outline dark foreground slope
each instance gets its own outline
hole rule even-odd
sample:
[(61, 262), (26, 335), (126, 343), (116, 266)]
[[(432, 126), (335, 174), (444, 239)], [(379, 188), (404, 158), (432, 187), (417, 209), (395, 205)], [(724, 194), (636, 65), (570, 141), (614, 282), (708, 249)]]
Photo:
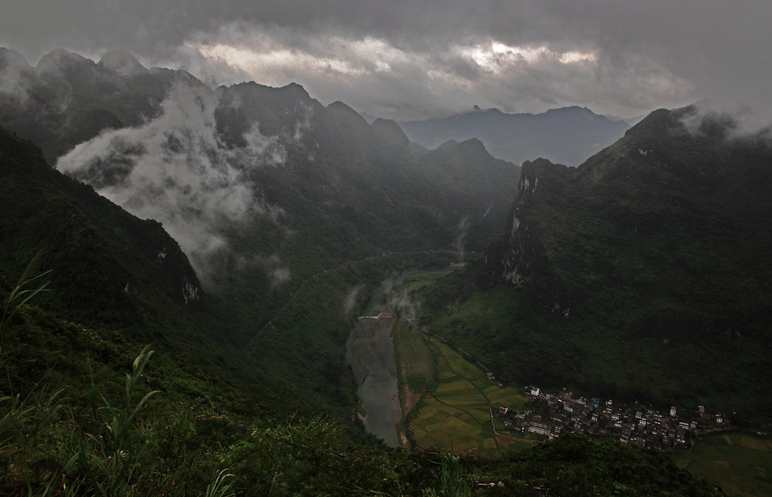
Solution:
[(476, 297), (498, 308), (497, 321), (484, 324), (487, 331), (475, 337), (473, 330), (463, 339), (513, 379), (557, 386), (573, 384), (595, 395), (678, 404), (707, 404), (731, 412), (770, 416), (772, 409), (765, 387), (772, 381), (770, 360), (772, 309), (772, 259), (772, 227), (768, 215), (772, 210), (772, 152), (767, 135), (734, 137), (732, 121), (716, 116), (700, 116), (693, 107), (674, 111), (658, 110), (628, 132), (625, 137), (574, 170), (542, 160), (524, 164), (517, 197), (504, 235), (488, 249), (479, 278), (488, 291)]

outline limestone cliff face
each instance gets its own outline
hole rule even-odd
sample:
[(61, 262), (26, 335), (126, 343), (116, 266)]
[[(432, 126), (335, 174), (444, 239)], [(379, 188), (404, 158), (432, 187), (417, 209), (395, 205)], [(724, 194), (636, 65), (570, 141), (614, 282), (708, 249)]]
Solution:
[[(767, 284), (756, 276), (770, 271), (768, 259), (772, 229), (768, 217), (772, 204), (768, 192), (772, 185), (772, 143), (768, 130), (743, 135), (730, 118), (701, 113), (695, 108), (655, 111), (610, 147), (593, 156), (577, 168), (569, 168), (541, 159), (523, 164), (517, 194), (503, 234), (486, 251), (482, 284), (489, 286), (504, 283), (519, 286), (544, 309), (573, 316), (584, 313), (635, 309), (639, 314), (633, 326), (644, 331), (677, 328), (673, 333), (722, 333), (735, 322), (727, 318), (730, 314), (762, 316), (769, 311), (768, 299), (760, 298)], [(748, 292), (748, 282), (758, 289)]]
[(531, 163), (524, 164), (518, 184), (517, 196), (508, 221), (509, 231), (504, 240), (502, 240), (487, 253), (485, 259), (486, 274), (490, 283), (503, 282), (508, 282), (518, 285), (522, 285), (531, 280), (533, 276), (530, 270), (531, 265), (529, 261), (535, 255), (535, 244), (528, 232), (528, 226), (523, 226), (521, 220), (517, 217), (520, 213), (520, 204), (525, 201), (524, 196), (534, 194), (538, 184), (538, 176)]
[(555, 208), (554, 203), (563, 204), (561, 197), (566, 185), (574, 175), (574, 169), (552, 163), (544, 159), (523, 163), (518, 185), (516, 197), (508, 218), (505, 234), (489, 246), (485, 256), (484, 277), (486, 285), (506, 283), (533, 289), (540, 300), (550, 308), (567, 314), (570, 306), (551, 273), (548, 256), (550, 247), (548, 226), (550, 222), (564, 215)]

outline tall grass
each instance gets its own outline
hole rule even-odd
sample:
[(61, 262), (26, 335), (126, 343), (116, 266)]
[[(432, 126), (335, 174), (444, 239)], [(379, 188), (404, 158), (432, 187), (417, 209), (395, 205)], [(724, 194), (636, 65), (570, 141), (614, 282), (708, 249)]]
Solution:
[(138, 426), (138, 416), (147, 401), (160, 391), (139, 392), (137, 386), (154, 351), (147, 346), (134, 360), (130, 371), (99, 381), (93, 373), (88, 398), (91, 407), (84, 412), (69, 405), (62, 395), (64, 390), (43, 386), (35, 389), (27, 396), (0, 396), (0, 495), (38, 496), (57, 495), (71, 496), (82, 495), (102, 497), (163, 494), (168, 495), (199, 495), (205, 497), (225, 497), (234, 495), (235, 476), (227, 469), (217, 468), (210, 478), (199, 476), (194, 487), (182, 483), (190, 479), (192, 468), (177, 464), (174, 471), (164, 472), (151, 452), (153, 446), (149, 439), (157, 432), (152, 425)]
[(424, 497), (471, 497), (473, 494), (473, 489), (474, 481), (473, 476), (465, 473), (461, 457), (451, 453), (442, 454), (439, 464), (441, 467), (439, 475), (440, 477), (438, 488), (432, 488), (424, 489), (423, 494)]
[(50, 282), (46, 282), (36, 288), (24, 288), (29, 285), (50, 273), (51, 269), (35, 276), (32, 276), (38, 264), (42, 251), (39, 251), (30, 262), (13, 290), (5, 302), (2, 319), (0, 322), (0, 345), (4, 345), (4, 334), (9, 324), (20, 307), (27, 303), (31, 299), (41, 292), (46, 291)]
[(107, 385), (119, 386), (110, 380), (104, 385), (98, 385), (92, 374), (92, 388), (90, 399), (94, 419), (97, 420), (95, 434), (87, 433), (78, 440), (77, 459), (79, 466), (87, 472), (87, 480), (95, 494), (105, 497), (115, 495), (125, 495), (131, 483), (133, 475), (138, 466), (142, 448), (133, 439), (132, 427), (140, 410), (150, 397), (160, 392), (155, 390), (145, 394), (139, 402), (134, 403), (136, 385), (154, 351), (150, 351), (147, 345), (133, 362), (132, 373), (125, 373), (125, 385), (120, 390), (123, 398), (121, 403), (111, 403), (103, 388)]

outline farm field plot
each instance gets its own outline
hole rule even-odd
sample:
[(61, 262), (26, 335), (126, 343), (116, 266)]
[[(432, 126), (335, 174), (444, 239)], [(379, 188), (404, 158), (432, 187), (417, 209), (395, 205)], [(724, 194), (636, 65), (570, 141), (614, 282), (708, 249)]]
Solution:
[(687, 469), (696, 476), (704, 478), (717, 484), (731, 497), (767, 496), (772, 495), (772, 437), (758, 437), (738, 432), (727, 432), (706, 435), (691, 452), (673, 452), (673, 460), (679, 467)]
[(449, 270), (445, 270), (422, 272), (418, 272), (410, 274), (405, 281), (406, 288), (409, 293), (422, 289), (430, 285), (439, 279), (453, 272), (453, 269)]
[(503, 388), (493, 385), (483, 390), (484, 395), (489, 399), (492, 406), (506, 406), (513, 410), (521, 410), (526, 403), (526, 399), (521, 395), (513, 396), (512, 392), (513, 388)]
[(435, 370), (434, 365), (434, 358), (421, 331), (404, 322), (397, 321), (392, 326), (396, 366), (397, 370), (399, 400), (402, 412), (401, 419), (397, 426), (400, 442), (404, 447), (408, 448), (410, 444), (405, 428), (406, 418), (423, 396), (427, 393), (434, 383)]
[[(474, 452), (487, 457), (495, 457), (506, 451), (521, 449), (530, 443), (507, 439), (502, 433), (496, 436), (491, 420), (491, 410), (496, 411), (501, 405), (519, 409), (527, 400), (513, 387), (499, 388), (494, 381), (489, 380), (484, 372), (469, 362), (458, 352), (445, 343), (433, 338), (427, 340), (428, 348), (434, 356), (438, 382), (431, 394), (423, 398), (413, 411), (408, 424), (408, 430), (417, 447), (435, 447), (457, 453)], [(496, 422), (496, 431), (504, 427)]]
[(398, 368), (402, 377), (412, 393), (419, 393), (431, 386), (434, 375), (434, 363), (432, 354), (425, 343), (421, 332), (403, 322), (396, 322), (393, 326), (393, 339)]

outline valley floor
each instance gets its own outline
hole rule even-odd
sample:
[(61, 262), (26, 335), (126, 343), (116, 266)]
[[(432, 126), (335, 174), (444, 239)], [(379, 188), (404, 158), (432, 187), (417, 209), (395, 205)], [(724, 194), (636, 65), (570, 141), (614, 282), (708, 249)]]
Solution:
[[(731, 429), (728, 418), (703, 407), (660, 414), (655, 408), (637, 404), (629, 405), (617, 400), (577, 397), (566, 391), (547, 394), (536, 387), (516, 388), (496, 381), (495, 376), (466, 352), (425, 328), (418, 326), (414, 316), (393, 323), (394, 349), (403, 419), (398, 426), (403, 447), (436, 450), (496, 457), (529, 447), (538, 442), (570, 432), (604, 434), (630, 445), (672, 451), (674, 461), (682, 468), (722, 486), (729, 495), (746, 496), (769, 495), (772, 490), (772, 445), (765, 436), (725, 431)], [(423, 288), (452, 271), (412, 273), (395, 293), (403, 292), (403, 297)]]

